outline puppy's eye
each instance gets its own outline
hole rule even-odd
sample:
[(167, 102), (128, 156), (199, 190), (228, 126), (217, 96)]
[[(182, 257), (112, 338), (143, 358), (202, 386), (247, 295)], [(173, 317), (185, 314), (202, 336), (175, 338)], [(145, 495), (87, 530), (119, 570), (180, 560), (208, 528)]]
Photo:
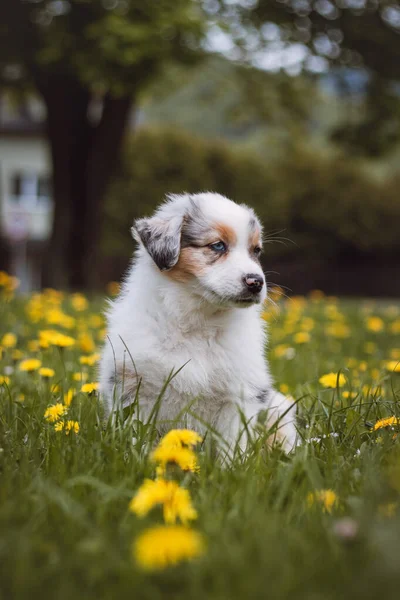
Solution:
[(216, 252), (222, 253), (226, 251), (227, 248), (225, 243), (221, 241), (219, 241), (209, 245), (210, 248)]
[(253, 251), (256, 256), (259, 256), (261, 253), (262, 252), (262, 248), (260, 246), (256, 246)]

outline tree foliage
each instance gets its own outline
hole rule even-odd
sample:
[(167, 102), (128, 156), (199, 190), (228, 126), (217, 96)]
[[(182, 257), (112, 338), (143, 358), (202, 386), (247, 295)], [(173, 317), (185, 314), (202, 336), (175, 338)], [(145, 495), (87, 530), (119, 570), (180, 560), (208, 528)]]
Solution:
[(46, 257), (47, 285), (79, 287), (95, 282), (98, 242), (102, 203), (132, 111), (144, 89), (171, 60), (185, 63), (201, 56), (200, 43), (205, 31), (205, 23), (200, 4), (194, 0), (160, 0), (156, 2), (131, 0), (2, 0), (0, 7), (0, 52), (2, 84), (35, 89), (41, 96), (47, 108), (47, 131), (52, 154), (55, 213), (50, 252)]
[(91, 90), (116, 95), (137, 91), (137, 74), (145, 79), (155, 75), (170, 60), (187, 61), (195, 57), (204, 32), (204, 19), (199, 4), (191, 0), (184, 0), (149, 2), (113, 0), (2, 0), (0, 11), (0, 54), (4, 67), (15, 67), (3, 70), (3, 81), (13, 82), (25, 76), (35, 84), (35, 77), (37, 73), (69, 72)]
[[(234, 13), (238, 14), (238, 9), (235, 5), (252, 7), (248, 12), (249, 27), (253, 27), (252, 34), (258, 36), (258, 44), (268, 42), (270, 38), (270, 32), (266, 24), (277, 24), (280, 29), (279, 38), (285, 43), (297, 43), (308, 46), (312, 53), (323, 58), (331, 63), (349, 66), (364, 66), (384, 79), (393, 80), (400, 80), (400, 6), (393, 0), (263, 0), (233, 3), (228, 0), (220, 0), (221, 9), (226, 17)], [(238, 37), (244, 49), (249, 48), (244, 29), (238, 28)]]
[(253, 12), (253, 21), (257, 26), (258, 31), (262, 31), (262, 23), (271, 22), (280, 25), (282, 39), (287, 43), (297, 43), (307, 46), (309, 51), (304, 63), (312, 64), (311, 54), (320, 58), (328, 65), (338, 65), (343, 68), (364, 68), (369, 74), (366, 91), (367, 96), (365, 110), (356, 121), (346, 120), (342, 127), (332, 132), (332, 139), (344, 145), (352, 152), (373, 157), (381, 155), (392, 148), (399, 140), (400, 120), (400, 97), (398, 84), (400, 80), (400, 5), (392, 0), (260, 0)]
[[(334, 131), (334, 139), (350, 148), (372, 155), (380, 154), (398, 139), (391, 130), (399, 124), (399, 101), (395, 86), (400, 78), (400, 8), (390, 0), (144, 0), (0, 0), (0, 84), (23, 90), (32, 89), (41, 95), (47, 110), (47, 133), (51, 148), (55, 210), (53, 233), (47, 258), (47, 284), (79, 287), (95, 281), (103, 202), (132, 112), (150, 83), (155, 81), (171, 63), (187, 64), (202, 58), (209, 47), (210, 33), (217, 31), (227, 34), (230, 41), (229, 57), (256, 66), (262, 65), (263, 53), (292, 44), (303, 58), (304, 67), (315, 72), (316, 59), (320, 68), (335, 64), (348, 67), (364, 67), (369, 73), (370, 102), (363, 121), (349, 122), (340, 130)], [(305, 121), (312, 103), (300, 81), (281, 78), (273, 94), (259, 72), (242, 68), (242, 80), (249, 102), (233, 117), (240, 121), (254, 108), (267, 119), (282, 119), (292, 134), (298, 122)], [(286, 117), (291, 112), (294, 116), (291, 123)]]

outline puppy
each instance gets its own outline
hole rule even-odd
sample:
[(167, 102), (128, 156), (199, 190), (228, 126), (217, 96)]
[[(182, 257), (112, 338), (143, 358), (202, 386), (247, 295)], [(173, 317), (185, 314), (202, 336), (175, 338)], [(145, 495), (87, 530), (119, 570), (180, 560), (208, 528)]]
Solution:
[(262, 228), (253, 210), (215, 193), (170, 195), (152, 217), (135, 220), (132, 233), (139, 246), (119, 296), (110, 306), (108, 313), (108, 338), (103, 350), (100, 368), (100, 388), (109, 412), (119, 403), (126, 407), (138, 398), (139, 418), (145, 421), (150, 415), (167, 379), (175, 373), (163, 392), (157, 419), (162, 430), (175, 425), (189, 406), (191, 411), (185, 415), (185, 425), (202, 432), (209, 427), (218, 432), (233, 449), (238, 440), (242, 448), (246, 443), (246, 433), (256, 425), (259, 414), (267, 414), (267, 426), (277, 423), (274, 436), (288, 452), (295, 444), (294, 410), (290, 410), (290, 401), (273, 389), (271, 377), (264, 358), (266, 339), (265, 325), (260, 315), (262, 303), (266, 296), (266, 283), (259, 259), (262, 248)]

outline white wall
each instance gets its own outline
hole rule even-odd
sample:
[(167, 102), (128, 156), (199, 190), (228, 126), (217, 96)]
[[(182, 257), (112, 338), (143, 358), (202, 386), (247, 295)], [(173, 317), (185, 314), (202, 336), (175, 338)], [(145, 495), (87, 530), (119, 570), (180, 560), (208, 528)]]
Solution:
[(3, 234), (7, 234), (8, 229), (13, 227), (16, 214), (21, 213), (20, 220), (29, 222), (29, 239), (46, 240), (50, 233), (52, 216), (52, 205), (47, 198), (37, 199), (36, 195), (31, 197), (26, 196), (18, 201), (13, 197), (12, 182), (13, 177), (17, 174), (31, 174), (37, 177), (49, 177), (51, 170), (47, 142), (39, 137), (35, 138), (0, 136), (0, 217)]
[(40, 287), (41, 275), (27, 251), (27, 240), (45, 241), (50, 235), (52, 222), (53, 208), (51, 198), (38, 198), (36, 194), (32, 196), (13, 197), (12, 180), (18, 174), (32, 174), (38, 178), (49, 177), (51, 173), (51, 167), (48, 146), (45, 140), (38, 137), (33, 138), (4, 136), (0, 136), (0, 225), (1, 233), (5, 238), (10, 240), (11, 258), (10, 270), (21, 280), (20, 291), (24, 292)]
[(6, 196), (11, 195), (11, 191), (9, 187), (10, 178), (13, 172), (20, 171), (33, 171), (40, 175), (46, 176), (51, 173), (50, 159), (47, 142), (43, 139), (35, 138), (0, 136), (0, 201)]

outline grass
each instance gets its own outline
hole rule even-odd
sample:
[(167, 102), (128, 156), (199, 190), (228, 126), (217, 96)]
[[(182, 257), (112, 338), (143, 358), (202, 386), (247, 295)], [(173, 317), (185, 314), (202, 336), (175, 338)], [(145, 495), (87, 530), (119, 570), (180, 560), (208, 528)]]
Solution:
[[(92, 363), (105, 331), (100, 304), (78, 296), (64, 296), (52, 291), (26, 299), (14, 298), (6, 291), (0, 301), (0, 375), (4, 379), (0, 392), (0, 598), (114, 599), (118, 598), (229, 599), (261, 598), (302, 600), (372, 598), (398, 599), (400, 583), (400, 448), (396, 425), (373, 430), (374, 424), (383, 417), (400, 415), (400, 374), (392, 371), (400, 355), (400, 304), (395, 302), (341, 301), (314, 294), (308, 299), (281, 300), (264, 315), (270, 326), (269, 360), (278, 387), (299, 401), (299, 433), (304, 442), (288, 457), (276, 449), (269, 451), (256, 440), (244, 455), (237, 453), (230, 465), (222, 469), (206, 444), (197, 451), (201, 472), (184, 474), (182, 484), (188, 488), (199, 517), (193, 527), (204, 535), (208, 549), (201, 558), (157, 573), (145, 573), (132, 558), (132, 542), (151, 525), (162, 523), (161, 510), (155, 509), (141, 520), (128, 510), (129, 502), (146, 477), (154, 478), (154, 466), (149, 459), (155, 425), (135, 423), (133, 415), (113, 425), (104, 422), (98, 395), (81, 392), (82, 383), (96, 382), (96, 365), (80, 364), (80, 358)], [(43, 416), (48, 406), (69, 401), (67, 390), (74, 390), (67, 414), (59, 419), (79, 422), (79, 433), (59, 431)], [(35, 357), (55, 372), (51, 378), (19, 370), (22, 360)], [(345, 385), (325, 389), (318, 379), (326, 373), (344, 374)], [(52, 343), (58, 339), (47, 330), (56, 330), (73, 338), (75, 344), (62, 348)], [(319, 490), (332, 490), (338, 500), (330, 507), (318, 499)]]

